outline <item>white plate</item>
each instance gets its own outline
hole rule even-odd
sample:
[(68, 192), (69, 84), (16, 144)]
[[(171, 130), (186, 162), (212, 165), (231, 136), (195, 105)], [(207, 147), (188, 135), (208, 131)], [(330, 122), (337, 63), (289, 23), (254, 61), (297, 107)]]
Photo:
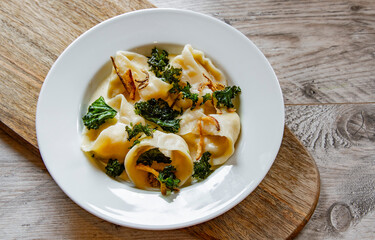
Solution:
[[(124, 14), (105, 21), (92, 28), (78, 38), (65, 50), (53, 65), (46, 78), (39, 96), (36, 118), (36, 126), (38, 142), (43, 161), (54, 180), (69, 197), (80, 206), (98, 217), (119, 225), (142, 229), (175, 229), (189, 226), (209, 220), (225, 212), (236, 205), (253, 191), (268, 172), (277, 154), (282, 139), (284, 124), (284, 108), (281, 90), (276, 76), (272, 68), (264, 56), (252, 42), (237, 30), (214, 18), (190, 11), (167, 9), (149, 9)], [(81, 119), (87, 110), (88, 95), (95, 89), (99, 81), (108, 74), (109, 57), (114, 56), (117, 50), (127, 50), (156, 42), (183, 45), (189, 43), (195, 48), (201, 50), (225, 72), (230, 84), (241, 86), (239, 114), (241, 118), (241, 135), (236, 145), (235, 154), (222, 166), (204, 181), (182, 189), (179, 193), (168, 197), (163, 197), (158, 193), (136, 189), (112, 179), (92, 164), (84, 155), (80, 148), (83, 125)]]

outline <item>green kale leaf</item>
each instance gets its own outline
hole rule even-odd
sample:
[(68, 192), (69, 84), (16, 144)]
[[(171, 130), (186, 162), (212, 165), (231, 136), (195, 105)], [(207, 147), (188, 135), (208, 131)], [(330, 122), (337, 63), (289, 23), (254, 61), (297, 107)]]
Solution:
[(178, 186), (180, 182), (180, 179), (177, 178), (175, 174), (176, 170), (177, 169), (173, 166), (171, 165), (167, 165), (163, 170), (159, 172), (158, 180), (162, 183), (164, 183), (167, 189), (169, 190), (166, 195), (168, 195), (173, 191), (178, 189)]
[[(152, 51), (151, 56), (148, 61), (152, 71), (154, 72), (157, 77), (161, 78), (163, 81), (173, 85), (169, 92), (172, 93), (178, 93), (182, 92), (182, 99), (188, 99), (192, 100), (192, 105), (191, 109), (194, 109), (198, 100), (198, 94), (194, 93), (194, 94), (190, 92), (191, 86), (188, 81), (185, 87), (180, 86), (180, 80), (182, 69), (173, 67), (169, 65), (168, 54), (165, 50), (162, 50), (155, 47)], [(164, 129), (165, 128), (170, 129), (169, 125), (173, 125), (176, 121), (175, 121), (160, 125)], [(171, 132), (175, 131), (174, 127)], [(170, 120), (169, 118), (165, 120)], [(170, 131), (169, 129), (165, 131)]]
[(222, 105), (227, 107), (228, 108), (233, 108), (234, 106), (232, 102), (232, 99), (241, 92), (241, 91), (240, 87), (236, 86), (231, 86), (229, 87), (225, 87), (225, 89), (223, 90), (219, 90), (214, 92), (213, 95), (217, 100), (217, 107), (219, 107)]
[(107, 119), (111, 119), (115, 117), (117, 111), (115, 110), (105, 103), (104, 98), (101, 96), (89, 106), (87, 114), (82, 118), (84, 124), (89, 130), (92, 129), (98, 129)]
[(156, 129), (150, 128), (152, 127), (148, 124), (144, 125), (141, 124), (143, 123), (139, 123), (135, 125), (130, 124), (132, 128), (131, 128), (128, 126), (126, 126), (126, 130), (128, 134), (128, 141), (135, 137), (140, 133), (143, 133), (147, 135), (145, 136), (151, 136), (152, 138), (154, 130)]
[(175, 111), (169, 106), (167, 102), (162, 99), (155, 100), (154, 98), (146, 102), (142, 101), (135, 103), (135, 113), (143, 117), (147, 120), (155, 123), (161, 127), (164, 130), (168, 132), (177, 133), (180, 127), (180, 119), (175, 119), (180, 113), (179, 111)]
[(105, 166), (106, 174), (112, 177), (116, 177), (120, 175), (124, 170), (125, 169), (123, 164), (120, 164), (117, 159), (109, 159), (109, 160), (106, 167)]
[(187, 85), (185, 86), (186, 87), (180, 88), (181, 93), (182, 91), (182, 98), (184, 99), (186, 98), (192, 100), (193, 103), (191, 109), (194, 109), (198, 100), (198, 94), (196, 93), (191, 93), (190, 88), (191, 90), (191, 86), (189, 82), (187, 82)]
[(138, 139), (136, 140), (135, 140), (131, 146), (128, 148), (130, 149), (134, 147), (136, 145), (140, 143), (140, 140)]
[(157, 148), (153, 148), (147, 151), (146, 151), (140, 155), (136, 163), (137, 164), (142, 164), (147, 166), (151, 166), (154, 160), (155, 161), (159, 163), (167, 163), (167, 164), (172, 162), (170, 158), (166, 156)]
[(179, 84), (179, 82), (174, 82), (172, 88), (168, 91), (171, 93), (182, 93), (182, 98), (184, 99), (188, 99), (192, 100), (192, 105), (191, 109), (194, 109), (198, 100), (198, 94), (196, 93), (191, 93), (190, 88), (191, 90), (191, 86), (189, 82), (187, 82), (186, 86), (182, 87)]
[(201, 181), (207, 178), (213, 171), (212, 169), (211, 171), (211, 166), (209, 162), (211, 154), (210, 152), (204, 152), (200, 160), (195, 162), (194, 163), (194, 174), (191, 176), (199, 181)]
[(162, 73), (169, 62), (168, 56), (168, 52), (164, 50), (159, 49), (155, 47), (152, 50), (151, 57), (148, 57), (148, 63), (151, 69), (151, 71), (153, 71), (156, 77), (162, 77)]
[(169, 90), (170, 93), (174, 93), (178, 94), (181, 90), (180, 90), (181, 88), (179, 84), (179, 82), (173, 82), (172, 84), (172, 88), (170, 89)]
[(172, 133), (176, 133), (178, 132), (180, 127), (180, 123), (181, 119), (180, 119), (162, 120), (157, 118), (145, 118), (148, 120), (155, 123), (161, 127), (164, 131)]
[(175, 68), (172, 66), (168, 66), (162, 74), (161, 79), (162, 80), (170, 84), (174, 83), (178, 83), (180, 80), (182, 69), (180, 68)]
[(212, 97), (210, 93), (206, 93), (203, 97), (203, 100), (200, 105), (202, 105), (207, 101), (212, 99)]

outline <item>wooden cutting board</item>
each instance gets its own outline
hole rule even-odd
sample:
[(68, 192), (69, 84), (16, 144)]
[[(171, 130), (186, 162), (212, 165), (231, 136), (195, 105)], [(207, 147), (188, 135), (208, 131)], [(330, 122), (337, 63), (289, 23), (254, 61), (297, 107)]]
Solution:
[(226, 213), (208, 222), (189, 228), (188, 231), (201, 238), (206, 239), (290, 239), (296, 236), (309, 220), (314, 211), (319, 198), (320, 188), (320, 183), (319, 172), (313, 159), (303, 146), (287, 127), (285, 127), (283, 141), (275, 162), (266, 176), (259, 186), (244, 200), (238, 205)]
[[(101, 1), (26, 1), (9, 0), (0, 2), (1, 13), (0, 18), (0, 107), (1, 111), (0, 120), (0, 127), (19, 140), (29, 146), (30, 150), (38, 153), (38, 149), (35, 128), (35, 115), (38, 96), (44, 79), (53, 63), (61, 53), (74, 39), (87, 30), (102, 21), (122, 13), (144, 8), (155, 7), (144, 0), (137, 0), (117, 2)], [(320, 183), (318, 171), (314, 161), (303, 146), (287, 127), (285, 129), (283, 142), (274, 164), (266, 177), (253, 193), (230, 211), (210, 221), (184, 230), (199, 238), (206, 239), (249, 239), (272, 238), (281, 239), (292, 238), (300, 231), (310, 218), (316, 206), (319, 196)]]

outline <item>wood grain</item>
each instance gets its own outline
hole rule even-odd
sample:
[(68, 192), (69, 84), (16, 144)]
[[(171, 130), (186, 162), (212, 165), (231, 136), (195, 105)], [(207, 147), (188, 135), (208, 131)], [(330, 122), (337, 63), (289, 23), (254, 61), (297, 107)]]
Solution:
[(333, 104), (335, 105), (287, 106), (286, 111), (286, 123), (305, 145), (316, 161), (321, 175), (321, 194), (317, 208), (306, 228), (301, 232), (300, 239), (338, 239), (372, 239), (375, 234), (374, 224), (375, 220), (375, 157), (374, 153), (375, 131), (375, 104)]
[(40, 158), (26, 151), (24, 147), (15, 142), (11, 153), (4, 151), (7, 144), (12, 141), (0, 131), (0, 152), (5, 154), (0, 156), (1, 181), (0, 190), (0, 237), (5, 238), (39, 238), (42, 232), (45, 239), (53, 238), (57, 235), (64, 239), (120, 239), (126, 235), (126, 239), (155, 239), (155, 234), (164, 239), (255, 239), (283, 239), (293, 237), (300, 231), (310, 218), (318, 201), (319, 191), (319, 173), (312, 158), (291, 132), (286, 128), (282, 146), (273, 166), (263, 181), (254, 192), (238, 205), (228, 212), (208, 222), (182, 230), (166, 231), (143, 231), (117, 226), (93, 216), (77, 206), (62, 192), (49, 175)]
[(158, 7), (174, 7), (198, 11), (216, 17), (238, 29), (256, 44), (269, 60), (279, 79), (286, 104), (338, 103), (375, 102), (375, 1), (322, 1), (318, 0), (288, 1), (253, 0), (249, 1), (221, 0), (209, 0), (198, 3), (191, 0), (149, 0)]
[[(178, 232), (183, 238), (191, 233), (200, 238), (239, 239), (268, 237), (269, 238), (289, 238), (294, 236), (301, 230), (313, 213), (319, 196), (319, 174), (314, 162), (311, 157), (290, 131), (286, 128), (282, 148), (272, 169), (260, 187), (248, 198), (230, 212), (209, 222), (191, 228), (187, 228), (185, 233)], [(5, 81), (8, 85), (3, 90), (7, 95), (3, 94), (4, 100), (11, 97), (15, 103), (8, 103), (5, 116), (1, 120), (3, 125), (16, 132), (36, 148), (35, 132), (29, 130), (34, 128), (34, 114), (36, 101), (43, 78), (57, 55), (74, 38), (85, 30), (112, 15), (102, 15), (96, 11), (95, 6), (108, 7), (96, 3), (92, 5), (75, 2), (55, 3), (59, 6), (43, 6), (38, 2), (34, 3), (43, 8), (39, 13), (46, 11), (53, 15), (58, 11), (62, 14), (70, 13), (68, 21), (62, 21), (62, 15), (56, 16), (55, 22), (50, 23), (51, 29), (44, 29), (46, 20), (50, 20), (50, 16), (46, 18), (40, 15), (26, 14), (17, 11), (3, 15), (3, 22), (6, 30), (15, 35), (8, 36), (7, 46), (0, 51), (3, 56), (4, 66), (3, 76), (7, 78), (11, 73), (12, 78)], [(39, 185), (32, 191), (20, 188), (18, 196), (21, 200), (32, 199), (35, 204), (32, 208), (32, 214), (40, 213), (39, 209), (44, 208), (40, 203), (43, 191), (51, 191), (55, 188), (54, 184), (50, 185), (48, 181), (38, 182), (30, 181), (31, 185)], [(46, 205), (50, 207), (44, 212), (36, 223), (21, 223), (24, 229), (37, 225), (47, 220), (43, 215), (49, 211), (55, 212), (52, 201), (56, 199), (47, 198)], [(21, 202), (12, 200), (4, 202), (3, 222), (7, 222), (8, 212)], [(72, 226), (68, 222), (74, 223), (73, 232), (77, 231), (74, 226), (81, 226), (82, 220), (73, 215), (65, 219), (59, 218), (59, 222)], [(137, 237), (143, 238), (154, 235), (149, 232), (143, 233), (125, 228), (121, 228), (124, 233), (136, 232)], [(48, 31), (57, 29), (61, 30), (54, 37), (60, 39), (49, 48), (50, 41), (47, 37), (55, 34)], [(21, 22), (30, 24), (18, 31), (11, 25)], [(36, 7), (33, 2), (28, 2), (27, 6), (21, 9), (32, 10)], [(63, 32), (69, 31), (70, 23), (76, 24), (65, 39)], [(19, 57), (21, 50), (29, 50), (30, 58), (22, 51), (23, 58)], [(234, 219), (238, 222), (234, 228), (227, 228)], [(37, 62), (43, 58), (43, 67), (38, 68)], [(15, 211), (18, 216), (23, 215), (22, 208)], [(14, 43), (9, 40), (20, 38), (20, 42)], [(14, 11), (17, 6), (5, 5)], [(107, 237), (106, 229), (100, 237)], [(9, 183), (9, 176), (4, 178), (4, 182)], [(9, 188), (6, 184), (4, 192), (9, 192)], [(15, 169), (15, 165), (9, 164), (10, 169)], [(31, 31), (30, 28), (41, 29), (39, 31)], [(86, 239), (95, 235), (84, 235)], [(86, 231), (92, 226), (85, 226)], [(6, 194), (4, 199), (11, 198)], [(84, 17), (85, 21), (77, 21)], [(110, 228), (113, 224), (106, 223)], [(12, 47), (15, 52), (9, 52)], [(170, 237), (167, 231), (165, 236)], [(93, 232), (98, 235), (98, 230)], [(79, 12), (82, 8), (85, 12)], [(115, 16), (119, 12), (113, 12)], [(34, 175), (30, 179), (36, 179)], [(62, 212), (58, 210), (58, 216)], [(5, 104), (1, 106), (5, 109)], [(17, 126), (22, 123), (22, 127)], [(34, 32), (38, 34), (34, 36)]]
[(50, 68), (61, 52), (77, 37), (88, 29), (105, 20), (117, 15), (134, 10), (153, 7), (150, 3), (140, 0), (132, 1), (13, 1), (0, 1), (0, 96), (0, 107), (1, 111), (0, 120), (8, 129), (13, 131), (37, 149), (35, 126), (35, 116), (37, 100), (42, 83)]
[[(303, 142), (315, 160), (320, 170), (321, 182), (321, 192), (318, 204), (314, 213), (310, 220), (296, 239), (372, 239), (375, 234), (375, 203), (374, 199), (375, 185), (375, 159), (371, 135), (364, 134), (364, 128), (368, 132), (374, 131), (370, 123), (375, 111), (375, 104), (342, 104), (336, 105), (286, 106), (286, 123)], [(4, 239), (33, 239), (38, 238), (51, 239), (58, 235), (66, 239), (74, 239), (80, 237), (84, 239), (117, 239), (121, 236), (126, 236), (130, 239), (149, 239), (155, 232), (150, 233), (117, 227), (102, 221), (86, 212), (70, 201), (66, 195), (61, 191), (48, 174), (40, 158), (35, 156), (0, 130), (0, 209), (4, 209), (0, 214), (0, 236)], [(193, 239), (187, 232), (175, 231), (157, 234), (163, 239)], [(361, 138), (347, 138), (347, 134), (337, 134), (339, 128), (341, 132), (355, 132), (359, 131)], [(42, 214), (34, 209), (42, 205), (46, 208)], [(339, 207), (345, 214), (339, 214), (333, 210)], [(348, 126), (353, 128), (347, 131), (340, 126)], [(366, 116), (365, 121), (361, 120), (361, 115)], [(320, 137), (313, 137), (316, 133)], [(34, 192), (40, 196), (36, 198)], [(13, 209), (18, 209), (14, 214)]]
[(288, 128), (285, 128), (283, 141), (277, 157), (271, 169), (265, 178), (252, 194), (243, 201), (237, 206), (225, 214), (215, 219), (188, 229), (189, 232), (202, 239), (287, 239), (295, 237), (308, 221), (313, 213), (319, 197), (320, 187), (319, 173), (313, 159)]
[[(375, 184), (374, 167), (375, 162), (370, 123), (374, 112), (374, 82), (375, 34), (374, 0), (329, 1), (227, 0), (207, 0), (198, 2), (190, 0), (149, 0), (158, 7), (173, 7), (198, 11), (218, 18), (237, 28), (252, 40), (265, 54), (274, 68), (280, 81), (287, 107), (286, 112), (287, 125), (302, 141), (317, 162), (321, 176), (321, 195), (316, 211), (297, 239), (372, 239), (375, 234), (374, 188)], [(0, 154), (3, 164), (0, 169), (0, 177), (13, 176), (6, 184), (3, 177), (0, 185), (2, 195), (9, 201), (5, 203), (14, 208), (24, 206), (24, 210), (18, 210), (16, 214), (0, 212), (1, 222), (14, 223), (14, 227), (1, 225), (0, 236), (7, 236), (12, 239), (29, 238), (53, 238), (57, 236), (74, 239), (80, 236), (117, 239), (126, 236), (135, 239), (142, 239), (142, 234), (149, 238), (155, 233), (140, 233), (113, 226), (99, 220), (79, 208), (68, 199), (51, 180), (43, 168), (40, 159), (31, 160), (27, 151), (5, 135), (0, 132), (0, 136), (7, 138), (7, 144), (0, 143)], [(12, 49), (21, 50), (20, 57), (28, 57), (17, 45), (17, 41), (35, 50), (31, 54), (39, 56), (35, 47), (40, 41), (38, 35), (29, 43), (23, 31), (31, 26), (29, 18), (47, 16), (49, 20), (67, 26), (71, 18), (68, 11), (61, 15), (52, 5), (52, 14), (40, 13), (38, 7), (50, 4), (63, 8), (66, 3), (52, 2), (35, 2), (22, 1), (26, 6), (20, 7), (15, 3), (2, 1), (0, 11), (1, 26), (0, 37), (0, 76), (0, 104), (4, 104), (2, 79), (12, 80), (14, 73), (4, 73), (2, 69), (9, 65), (16, 71), (21, 69), (14, 77), (29, 77), (30, 69), (22, 70), (20, 62), (28, 65), (28, 61), (13, 60), (19, 64), (12, 64), (5, 56), (13, 56)], [(190, 235), (180, 231), (173, 231), (169, 234), (157, 235), (169, 239), (180, 238), (191, 239)], [(54, 41), (64, 42), (64, 34), (70, 37), (70, 32), (58, 33), (45, 23), (38, 28), (53, 32), (63, 38)], [(38, 179), (43, 179), (55, 187), (40, 185), (39, 198), (34, 197), (33, 188), (39, 184)], [(49, 50), (55, 55), (45, 62), (52, 63), (65, 47)], [(79, 20), (69, 24), (78, 32), (71, 39), (79, 35), (80, 21), (88, 22), (88, 19)], [(48, 64), (40, 66), (43, 74), (33, 74), (43, 80), (49, 68)], [(130, 3), (110, 1), (110, 5), (123, 6)], [(43, 215), (37, 210), (42, 205), (49, 206)], [(5, 51), (3, 46), (11, 41), (12, 47)], [(8, 26), (14, 33), (8, 33), (2, 30)], [(96, 221), (94, 228), (85, 222)], [(41, 170), (46, 177), (41, 178), (42, 174), (34, 174)], [(17, 165), (11, 162), (22, 163), (20, 168), (16, 169)], [(25, 192), (18, 202), (18, 197), (21, 192)], [(83, 5), (95, 5), (97, 1)], [(20, 38), (8, 38), (9, 34)], [(74, 11), (73, 5), (78, 3), (71, 3), (70, 8)], [(51, 201), (50, 196), (54, 197), (57, 201)], [(77, 222), (87, 231), (80, 229)], [(67, 221), (70, 217), (75, 221)], [(27, 178), (28, 173), (33, 177)]]
[(0, 130), (0, 225), (0, 238), (3, 239), (140, 239), (155, 239), (156, 234), (163, 239), (179, 239), (186, 240), (194, 238), (186, 232), (182, 231), (143, 231), (122, 227), (109, 223), (94, 216), (82, 209), (71, 201), (61, 190), (56, 184), (48, 173), (40, 157), (30, 152), (22, 145), (14, 141), (11, 137)]
[[(375, 78), (375, 2), (371, 0), (331, 1), (296, 1), (258, 0), (246, 1), (224, 0), (207, 0), (198, 4), (191, 0), (149, 0), (158, 7), (173, 7), (197, 11), (216, 17), (240, 30), (256, 44), (268, 58), (276, 72), (280, 82), (286, 104), (286, 117), (287, 125), (302, 141), (316, 161), (321, 175), (321, 195), (316, 211), (297, 239), (373, 239), (375, 235), (374, 164), (375, 160), (372, 123), (374, 118)], [(337, 212), (343, 212), (342, 216)]]

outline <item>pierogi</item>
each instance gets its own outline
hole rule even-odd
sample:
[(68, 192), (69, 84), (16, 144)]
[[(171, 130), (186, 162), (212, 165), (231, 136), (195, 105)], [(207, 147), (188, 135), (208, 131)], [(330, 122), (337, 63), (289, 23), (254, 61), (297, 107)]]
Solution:
[(115, 56), (111, 57), (112, 67), (111, 73), (101, 84), (90, 100), (90, 106), (87, 113), (83, 118), (84, 125), (81, 149), (93, 160), (100, 163), (104, 170), (109, 176), (127, 181), (138, 188), (146, 190), (160, 190), (164, 196), (178, 191), (181, 187), (203, 180), (209, 176), (211, 172), (227, 161), (235, 151), (234, 147), (240, 133), (240, 119), (232, 101), (242, 90), (236, 86), (228, 86), (227, 80), (224, 75), (203, 52), (195, 49), (189, 44), (184, 46), (179, 54), (173, 55), (164, 50), (154, 47), (148, 57), (135, 52), (123, 51), (118, 51)]

